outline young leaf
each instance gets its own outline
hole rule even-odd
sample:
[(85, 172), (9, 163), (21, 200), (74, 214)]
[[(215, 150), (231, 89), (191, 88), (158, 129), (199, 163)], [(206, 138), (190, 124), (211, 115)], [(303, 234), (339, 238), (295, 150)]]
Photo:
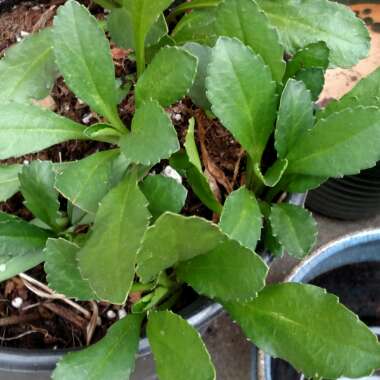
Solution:
[(101, 299), (116, 304), (123, 304), (126, 300), (134, 278), (136, 254), (145, 231), (148, 225), (150, 215), (147, 209), (147, 202), (137, 185), (135, 173), (130, 173), (120, 184), (108, 193), (99, 206), (92, 233), (85, 245), (78, 253), (79, 267), (83, 278), (88, 281), (95, 294)]
[(247, 46), (251, 47), (254, 52), (260, 55), (271, 70), (273, 79), (280, 83), (285, 73), (285, 63), (283, 59), (284, 53), (284, 49), (280, 44), (277, 32), (269, 23), (267, 18), (254, 0), (229, 0), (221, 3), (216, 12), (215, 30), (218, 36), (236, 37)]
[(167, 211), (175, 213), (179, 213), (182, 209), (185, 203), (187, 195), (187, 191), (185, 187), (172, 178), (169, 178), (162, 175), (151, 175), (146, 177), (144, 181), (140, 185), (141, 190), (149, 202), (149, 206), (148, 208), (154, 219), (158, 218), (162, 214)]
[(199, 172), (203, 173), (201, 160), (200, 159), (195, 139), (195, 120), (196, 119), (192, 118), (189, 121), (188, 130), (186, 134), (184, 145), (189, 161), (193, 166), (197, 168)]
[(48, 161), (41, 161), (37, 160), (32, 162), (28, 165), (24, 165), (20, 174), (19, 173), (20, 189), (25, 200), (24, 204), (33, 214), (36, 217), (55, 230), (59, 231), (65, 225), (59, 210), (58, 192), (54, 188), (56, 174), (53, 169), (53, 164)]
[(306, 0), (301, 2), (297, 0), (285, 0), (280, 3), (275, 0), (257, 0), (258, 4), (264, 11), (268, 17), (270, 22), (278, 29), (281, 41), (288, 52), (293, 53), (311, 43), (325, 41), (330, 50), (330, 60), (331, 64), (342, 67), (351, 67), (363, 58), (367, 57), (370, 45), (370, 38), (368, 30), (360, 19), (356, 18), (354, 13), (345, 5), (325, 0)]
[(216, 380), (216, 374), (209, 354), (197, 331), (178, 315), (168, 311), (150, 312), (147, 329), (147, 333), (150, 345), (151, 345), (158, 375), (161, 380), (189, 380)]
[(310, 93), (302, 82), (298, 82), (290, 78), (283, 91), (281, 98), (277, 119), (275, 134), (275, 145), (279, 158), (284, 158), (292, 148), (293, 146), (297, 144), (300, 136), (313, 127), (314, 122), (313, 109), (313, 104)]
[(343, 377), (356, 378), (369, 375), (373, 369), (380, 367), (380, 346), (375, 335), (350, 311), (338, 302), (338, 298), (315, 286), (293, 283), (268, 285), (255, 300), (247, 303), (226, 303), (225, 307), (234, 320), (238, 322), (247, 336), (259, 347), (272, 356), (282, 358), (290, 362), (295, 368), (304, 373), (306, 377), (333, 379)]
[(212, 59), (208, 69), (208, 76), (206, 80), (207, 95), (212, 105), (212, 111), (248, 152), (255, 162), (259, 162), (268, 140), (273, 130), (273, 124), (277, 108), (276, 84), (272, 79), (269, 68), (265, 65), (260, 56), (256, 55), (252, 50), (236, 39), (222, 37), (218, 39), (216, 46), (213, 50)]
[(42, 99), (48, 95), (56, 77), (57, 73), (52, 46), (51, 35), (51, 30), (45, 29), (26, 38), (19, 43), (6, 50), (4, 58), (0, 60), (0, 83), (1, 81), (0, 96), (1, 100), (12, 100), (20, 102), (29, 99)]
[(292, 174), (310, 175), (320, 177), (334, 177), (358, 173), (360, 170), (372, 167), (380, 158), (380, 110), (374, 107), (358, 107), (353, 109), (349, 109), (331, 115), (326, 119), (322, 119), (309, 131), (301, 136), (298, 142), (286, 156), (289, 162), (287, 173)]
[(202, 218), (196, 217), (187, 217), (180, 215), (167, 212), (159, 217), (154, 225), (149, 227), (145, 235), (138, 253), (137, 262), (138, 263), (137, 272), (142, 282), (147, 283), (156, 275), (161, 271), (178, 263), (209, 252), (226, 239), (225, 235), (219, 230), (218, 226)]
[(111, 180), (113, 165), (118, 155), (120, 154), (118, 150), (110, 150), (102, 152), (98, 152), (78, 161), (72, 163), (64, 168), (57, 176), (55, 185), (58, 191), (74, 205), (87, 212), (96, 213), (99, 203), (112, 187)]
[(137, 108), (132, 121), (131, 133), (122, 137), (120, 141), (121, 150), (125, 156), (130, 162), (146, 165), (153, 165), (159, 162), (163, 159), (168, 159), (174, 152), (178, 151), (180, 147), (176, 131), (169, 117), (163, 108), (155, 101), (148, 101)]
[(17, 217), (4, 213), (0, 213), (0, 281), (3, 281), (16, 275), (21, 272), (28, 270), (41, 263), (45, 259), (42, 251), (49, 236), (48, 232)]
[(59, 362), (52, 376), (52, 380), (78, 380), (101, 379), (113, 380), (128, 379), (134, 370), (135, 358), (138, 348), (142, 318), (141, 314), (131, 314), (112, 325), (104, 338), (94, 345), (80, 351), (68, 353)]
[(19, 191), (19, 186), (20, 186), (19, 182), (18, 175), (22, 169), (22, 165), (16, 164), (12, 165), (0, 165), (0, 202), (3, 202), (7, 200)]
[(270, 217), (270, 221), (273, 234), (284, 248), (289, 255), (294, 256), (298, 258), (302, 258), (308, 254), (316, 242), (317, 230), (317, 226), (310, 212), (298, 206), (282, 203), (272, 206)]
[(87, 281), (83, 280), (78, 268), (77, 255), (80, 248), (76, 245), (61, 238), (59, 239), (48, 239), (45, 250), (44, 249), (45, 261), (44, 268), (47, 275), (47, 280), (50, 287), (57, 292), (63, 294), (67, 297), (85, 301), (86, 300), (94, 300), (96, 298)]
[(286, 170), (288, 165), (288, 161), (285, 159), (279, 159), (275, 161), (275, 162), (272, 166), (268, 168), (264, 176), (264, 174), (263, 174), (259, 165), (260, 164), (255, 164), (254, 169), (257, 175), (260, 179), (263, 184), (268, 187), (273, 187), (277, 185), (280, 181), (285, 173)]
[(55, 144), (75, 139), (87, 139), (83, 132), (84, 128), (80, 125), (66, 118), (59, 116), (54, 113), (36, 106), (27, 104), (8, 103), (4, 103), (0, 105), (0, 118), (1, 122), (0, 133), (0, 159), (6, 159), (12, 157), (18, 157), (29, 153), (33, 153), (49, 147)]
[(85, 135), (88, 136), (89, 139), (102, 142), (106, 142), (112, 144), (116, 144), (118, 143), (121, 136), (121, 133), (107, 124), (100, 123), (96, 123), (88, 127), (84, 130)]
[(70, 0), (58, 9), (57, 15), (54, 19), (53, 35), (54, 49), (57, 65), (67, 84), (77, 96), (89, 105), (95, 111), (104, 116), (118, 129), (125, 130), (117, 114), (118, 95), (115, 77), (115, 72), (108, 41), (103, 31), (98, 24), (97, 20), (90, 14), (86, 8), (75, 1)]
[(274, 236), (272, 228), (270, 224), (271, 223), (266, 222), (264, 225), (263, 233), (262, 234), (262, 238), (263, 244), (266, 250), (272, 255), (277, 257), (281, 257), (284, 253), (284, 248), (278, 240), (276, 236)]
[(193, 1), (183, 3), (179, 5), (171, 12), (169, 17), (172, 21), (175, 17), (189, 10), (194, 9), (205, 9), (215, 7), (219, 5), (221, 1), (222, 0), (191, 0)]
[[(264, 287), (268, 269), (266, 265), (258, 255), (249, 249), (243, 247), (234, 240), (227, 240), (209, 252), (203, 255), (197, 256), (192, 259), (180, 263), (176, 269), (176, 273), (179, 278), (187, 283), (197, 291), (197, 293), (224, 301), (243, 301), (251, 299)], [(237, 271), (240, 273), (237, 277)]]
[(232, 192), (226, 199), (219, 224), (222, 231), (227, 234), (230, 238), (235, 240), (245, 247), (253, 251), (255, 250), (257, 243), (260, 238), (262, 223), (262, 217), (260, 209), (254, 194), (244, 187), (239, 188), (241, 189)]
[(306, 69), (301, 69), (295, 76), (296, 81), (302, 81), (305, 85), (307, 89), (311, 92), (312, 100), (315, 101), (319, 98), (324, 86), (325, 80), (324, 70), (319, 68), (310, 68)]
[(177, 47), (164, 47), (156, 54), (153, 60), (138, 81), (135, 90), (136, 103), (138, 107), (144, 102), (151, 100), (156, 100), (164, 107), (169, 106), (182, 98), (188, 92), (194, 81), (197, 70), (197, 58), (186, 51)]

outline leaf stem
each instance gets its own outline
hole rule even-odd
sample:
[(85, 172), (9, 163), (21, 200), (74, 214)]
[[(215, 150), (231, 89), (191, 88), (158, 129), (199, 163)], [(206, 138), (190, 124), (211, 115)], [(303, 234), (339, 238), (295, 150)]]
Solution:
[(249, 156), (247, 158), (247, 171), (246, 169), (247, 181), (246, 179), (248, 189), (252, 190), (257, 196), (261, 195), (265, 187), (265, 186), (260, 177), (256, 172), (255, 167), (255, 163), (253, 159)]
[(144, 44), (143, 42), (142, 46), (137, 46), (135, 51), (136, 55), (137, 73), (138, 78), (140, 78), (143, 73), (145, 69), (145, 49)]
[(120, 132), (120, 133), (125, 134), (129, 133), (129, 131), (124, 124), (119, 115), (117, 111), (113, 111), (115, 112), (110, 112), (108, 116), (107, 117), (108, 120), (113, 127)]

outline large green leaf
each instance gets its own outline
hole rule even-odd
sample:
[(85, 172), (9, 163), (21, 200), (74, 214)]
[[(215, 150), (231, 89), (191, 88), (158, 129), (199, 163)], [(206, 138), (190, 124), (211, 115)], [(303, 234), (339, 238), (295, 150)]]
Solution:
[(313, 114), (314, 110), (313, 104), (310, 93), (302, 82), (289, 79), (283, 91), (281, 98), (277, 119), (275, 134), (275, 146), (279, 157), (283, 159), (296, 143), (297, 144), (300, 136), (313, 127), (314, 122), (314, 118)]
[(279, 82), (281, 82), (285, 72), (285, 63), (283, 59), (284, 53), (284, 49), (280, 44), (277, 32), (269, 23), (267, 18), (254, 0), (228, 0), (221, 3), (216, 12), (215, 30), (218, 36), (236, 37), (247, 46), (251, 47), (254, 52), (259, 54), (270, 68), (272, 72), (273, 79)]
[(146, 165), (153, 165), (159, 162), (163, 159), (168, 159), (174, 153), (179, 150), (180, 147), (176, 131), (168, 115), (162, 107), (155, 101), (148, 101), (137, 108), (132, 121), (131, 133), (122, 137), (120, 143), (121, 149), (126, 158), (131, 162)]
[(218, 226), (204, 219), (195, 216), (188, 217), (168, 212), (160, 216), (154, 225), (149, 227), (145, 235), (138, 253), (137, 262), (138, 262), (137, 273), (143, 282), (148, 282), (161, 271), (178, 263), (206, 253), (211, 251), (220, 243), (226, 239), (225, 235), (219, 230)]
[(230, 303), (225, 305), (232, 318), (238, 322), (248, 337), (259, 347), (274, 357), (279, 357), (288, 361), (296, 368), (304, 373), (306, 377), (336, 379), (345, 376), (351, 378), (355, 378), (369, 375), (373, 369), (380, 367), (380, 346), (375, 335), (351, 312), (339, 303), (336, 296), (327, 294), (325, 290), (309, 285), (287, 283), (267, 286), (254, 301), (246, 303)]
[(42, 252), (49, 235), (47, 232), (17, 217), (4, 213), (0, 213), (0, 280), (1, 282), (16, 275), (21, 272), (28, 270), (39, 264), (44, 260), (44, 256)]
[(368, 31), (362, 21), (354, 16), (355, 15), (349, 8), (344, 5), (325, 0), (305, 0), (301, 2), (298, 0), (284, 0), (280, 2), (273, 0), (257, 0), (260, 6), (269, 18), (270, 22), (278, 29), (281, 41), (289, 53), (295, 53), (298, 49), (315, 42), (325, 41), (330, 50), (330, 62), (334, 65), (345, 67), (351, 67), (363, 58), (367, 57), (370, 44), (370, 39)]
[(44, 268), (47, 275), (47, 280), (50, 287), (57, 292), (65, 295), (66, 297), (73, 298), (80, 300), (92, 300), (97, 299), (87, 281), (83, 280), (79, 271), (77, 259), (77, 254), (80, 248), (75, 244), (61, 238), (59, 239), (48, 239), (45, 250), (44, 249), (45, 261)]
[(162, 311), (149, 313), (149, 319), (147, 329), (148, 338), (153, 352), (157, 373), (161, 380), (216, 380), (216, 374), (209, 354), (197, 331), (178, 315), (168, 311)]
[(53, 35), (54, 49), (57, 65), (64, 78), (66, 83), (78, 97), (88, 104), (95, 111), (104, 116), (119, 129), (124, 129), (118, 116), (116, 107), (119, 101), (115, 77), (115, 72), (108, 41), (96, 18), (91, 15), (85, 7), (73, 0), (69, 0), (58, 9), (57, 15), (54, 19)]
[(211, 251), (203, 255), (197, 256), (187, 261), (180, 263), (176, 270), (177, 276), (191, 286), (200, 294), (225, 301), (245, 301), (253, 298), (264, 286), (268, 269), (266, 265), (258, 255), (249, 249), (243, 247), (237, 242), (232, 240), (228, 240), (218, 246)]
[(39, 99), (46, 97), (49, 93), (56, 77), (57, 73), (52, 46), (51, 35), (51, 30), (47, 29), (27, 37), (19, 43), (6, 50), (4, 58), (0, 60), (0, 80), (1, 84), (0, 93), (0, 97), (2, 101), (7, 100), (23, 101), (30, 98)]
[(315, 125), (313, 129), (302, 135), (299, 139), (298, 144), (294, 146), (287, 156), (289, 163), (287, 173), (309, 175), (320, 177), (333, 177), (357, 173), (361, 170), (372, 167), (380, 158), (380, 110), (374, 107), (357, 107), (353, 109), (349, 109), (331, 115), (326, 119), (322, 119)]
[(138, 81), (136, 87), (135, 92), (136, 102), (138, 106), (146, 101), (153, 100), (157, 100), (164, 108), (181, 99), (187, 93), (194, 81), (197, 70), (197, 58), (183, 49), (176, 47), (172, 47), (168, 46), (161, 49), (155, 56), (153, 60)]
[(262, 217), (260, 209), (254, 194), (245, 187), (241, 187), (241, 188), (231, 193), (227, 198), (224, 205), (219, 225), (222, 231), (226, 233), (230, 238), (235, 240), (245, 247), (254, 251), (261, 234), (262, 224)]
[(256, 55), (252, 50), (236, 39), (221, 37), (213, 49), (212, 60), (209, 66), (206, 84), (208, 90), (207, 95), (212, 105), (212, 109), (214, 113), (247, 151), (255, 162), (259, 162), (273, 128), (277, 105), (276, 84), (272, 79), (270, 70), (264, 63), (260, 56)]
[(1, 122), (0, 129), (0, 159), (4, 159), (21, 156), (29, 153), (33, 153), (49, 147), (55, 144), (74, 139), (87, 139), (83, 132), (84, 130), (82, 126), (66, 118), (59, 116), (54, 113), (36, 106), (26, 104), (8, 103), (0, 104), (0, 118)]
[(273, 205), (271, 210), (270, 221), (273, 234), (285, 249), (289, 255), (294, 256), (298, 258), (302, 258), (308, 254), (316, 242), (317, 232), (317, 225), (310, 212), (298, 206), (283, 203)]
[(84, 350), (69, 353), (60, 360), (52, 376), (52, 380), (97, 380), (102, 379), (113, 380), (128, 379), (134, 370), (135, 358), (138, 348), (142, 318), (142, 315), (135, 314), (131, 314), (112, 325), (103, 339), (94, 345)]
[(112, 187), (111, 177), (113, 173), (113, 165), (118, 155), (120, 154), (118, 150), (108, 150), (110, 151), (99, 152), (66, 166), (57, 176), (56, 185), (57, 190), (74, 205), (87, 212), (94, 213), (97, 211), (100, 201)]
[(289, 178), (291, 178), (287, 187), (282, 190), (292, 192), (298, 193), (302, 193), (312, 189), (314, 189), (318, 187), (329, 178), (325, 177), (322, 177), (302, 175), (294, 175)]
[(0, 202), (6, 201), (8, 199), (18, 192), (20, 184), (19, 183), (18, 175), (22, 169), (22, 165), (15, 164), (13, 165), (0, 165)]
[(79, 266), (83, 278), (89, 281), (91, 287), (99, 298), (117, 304), (123, 304), (126, 300), (134, 278), (136, 254), (145, 231), (148, 225), (150, 215), (147, 209), (147, 201), (138, 187), (135, 173), (130, 173), (120, 184), (109, 192), (100, 204), (91, 236), (78, 254)]
[(140, 185), (142, 191), (149, 203), (149, 211), (155, 219), (165, 212), (168, 211), (175, 213), (179, 213), (182, 209), (185, 203), (187, 195), (187, 191), (185, 187), (172, 178), (166, 177), (162, 175), (148, 175)]
[(25, 200), (24, 204), (33, 214), (36, 217), (55, 230), (60, 230), (64, 225), (61, 214), (59, 211), (60, 204), (58, 200), (58, 193), (54, 187), (56, 175), (55, 171), (53, 169), (53, 164), (49, 161), (41, 161), (37, 160), (32, 162), (28, 165), (24, 165), (20, 174), (19, 173), (20, 189)]

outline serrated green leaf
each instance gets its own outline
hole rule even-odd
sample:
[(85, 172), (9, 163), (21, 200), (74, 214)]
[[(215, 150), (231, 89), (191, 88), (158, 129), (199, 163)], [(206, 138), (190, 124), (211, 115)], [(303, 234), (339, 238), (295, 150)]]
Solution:
[(293, 175), (295, 176), (291, 176), (291, 179), (285, 190), (286, 190), (293, 193), (303, 193), (309, 190), (315, 189), (328, 179), (329, 178), (323, 177), (319, 177), (303, 175)]
[[(268, 269), (266, 265), (258, 255), (249, 249), (243, 247), (237, 242), (233, 240), (228, 240), (207, 253), (181, 263), (176, 267), (176, 273), (179, 278), (187, 283), (199, 293), (211, 298), (215, 298), (225, 301), (243, 301), (251, 299), (264, 287)], [(235, 275), (239, 271), (239, 276)]]
[(347, 7), (345, 5), (325, 0), (305, 0), (301, 2), (298, 0), (285, 0), (280, 3), (275, 0), (257, 0), (258, 4), (264, 11), (273, 25), (278, 29), (281, 41), (289, 53), (293, 53), (311, 43), (322, 41), (326, 43), (330, 50), (330, 60), (331, 64), (343, 67), (351, 67), (363, 58), (367, 57), (370, 45), (370, 37), (367, 29), (362, 21)]
[(310, 93), (307, 89), (304, 83), (291, 79), (289, 79), (282, 93), (277, 119), (275, 134), (275, 146), (279, 158), (284, 158), (294, 145), (296, 145), (301, 135), (312, 128), (314, 124), (314, 108)]
[(307, 89), (311, 92), (312, 98), (314, 101), (318, 99), (322, 91), (324, 86), (325, 80), (324, 70), (319, 68), (310, 68), (306, 69), (301, 69), (295, 76), (296, 81), (302, 81), (305, 85)]
[(65, 226), (62, 215), (59, 211), (60, 205), (58, 199), (58, 193), (54, 187), (56, 175), (53, 169), (53, 164), (48, 161), (42, 161), (36, 160), (27, 165), (24, 165), (20, 174), (19, 173), (20, 190), (24, 198), (24, 204), (33, 214), (36, 217), (55, 230), (58, 231)]
[(45, 250), (44, 249), (45, 261), (44, 268), (47, 275), (47, 280), (50, 287), (57, 292), (63, 294), (67, 297), (85, 301), (86, 300), (94, 300), (96, 297), (89, 285), (87, 281), (83, 280), (79, 271), (77, 259), (77, 254), (80, 248), (75, 244), (61, 238), (59, 239), (48, 239)]
[(122, 182), (108, 193), (99, 206), (92, 232), (84, 247), (78, 253), (79, 268), (83, 278), (89, 281), (90, 286), (99, 298), (115, 304), (123, 304), (126, 300), (135, 275), (135, 264), (137, 251), (148, 224), (150, 215), (147, 209), (147, 201), (139, 189), (137, 183), (136, 175), (130, 172)]
[(188, 92), (194, 81), (197, 69), (197, 58), (186, 51), (177, 47), (172, 47), (168, 46), (161, 49), (156, 55), (148, 67), (138, 81), (135, 90), (136, 103), (140, 107), (144, 101), (156, 100), (164, 107), (169, 106), (182, 98)]
[(189, 91), (189, 95), (193, 102), (199, 107), (206, 110), (210, 109), (211, 105), (206, 95), (206, 84), (205, 82), (207, 74), (207, 68), (211, 60), (211, 56), (212, 50), (210, 47), (196, 43), (190, 42), (184, 45), (183, 48), (188, 51), (193, 55), (198, 58), (198, 68), (196, 76), (193, 85)]
[(60, 193), (73, 204), (83, 210), (90, 213), (96, 213), (99, 203), (112, 187), (111, 177), (114, 162), (120, 153), (118, 150), (107, 150), (109, 151), (100, 152), (93, 154), (79, 161), (73, 162), (62, 170), (57, 176), (55, 186)]
[(247, 46), (251, 47), (254, 52), (260, 55), (271, 70), (273, 79), (280, 83), (285, 73), (285, 63), (283, 59), (284, 53), (284, 49), (280, 44), (277, 32), (269, 23), (268, 19), (254, 0), (229, 0), (221, 3), (216, 12), (215, 31), (218, 36), (236, 37)]
[(338, 302), (338, 298), (315, 286), (292, 283), (267, 286), (256, 299), (248, 303), (229, 303), (224, 305), (232, 318), (238, 322), (247, 336), (259, 347), (272, 356), (282, 358), (290, 362), (295, 368), (304, 373), (306, 377), (333, 379), (343, 377), (356, 378), (369, 375), (373, 370), (380, 367), (380, 346), (375, 335), (350, 311)]
[(69, 0), (58, 9), (57, 15), (54, 19), (53, 35), (54, 51), (58, 67), (64, 78), (67, 85), (76, 95), (90, 106), (93, 110), (107, 118), (114, 126), (124, 129), (118, 116), (116, 107), (119, 101), (115, 76), (115, 71), (108, 41), (103, 31), (98, 24), (96, 18), (92, 16), (86, 8), (73, 0)]
[(1, 84), (0, 95), (1, 100), (12, 100), (20, 102), (29, 99), (41, 99), (47, 96), (51, 89), (57, 75), (57, 71), (54, 59), (51, 37), (51, 30), (47, 29), (27, 37), (20, 42), (6, 50), (4, 57), (0, 61), (0, 80)]
[(264, 225), (264, 227), (262, 235), (262, 239), (265, 249), (272, 255), (277, 257), (281, 257), (284, 253), (284, 248), (278, 240), (276, 236), (274, 236), (271, 225), (267, 220)]
[(148, 228), (140, 247), (137, 259), (138, 266), (137, 273), (144, 284), (148, 282), (161, 271), (178, 263), (206, 253), (213, 249), (226, 238), (216, 225), (202, 218), (196, 217), (188, 217), (168, 212), (160, 216), (154, 225)]
[(360, 170), (372, 167), (380, 158), (380, 110), (374, 107), (358, 107), (353, 109), (349, 109), (331, 115), (326, 119), (319, 120), (314, 128), (301, 136), (298, 143), (287, 156), (289, 162), (287, 173), (291, 174), (310, 175), (320, 177), (334, 177), (352, 174), (357, 174)]
[(261, 234), (262, 222), (262, 217), (260, 209), (254, 194), (245, 187), (241, 187), (241, 188), (231, 193), (227, 198), (224, 205), (219, 225), (222, 231), (227, 234), (230, 238), (235, 240), (245, 247), (254, 251)]
[(39, 264), (44, 260), (44, 256), (42, 252), (46, 242), (49, 236), (48, 232), (21, 219), (15, 216), (0, 212), (0, 280), (1, 282), (16, 275), (21, 272), (28, 270)]
[(155, 219), (165, 212), (168, 211), (175, 213), (179, 213), (182, 209), (185, 203), (187, 195), (187, 191), (185, 187), (172, 178), (166, 177), (162, 175), (151, 175), (146, 177), (140, 185), (141, 190), (149, 202), (149, 211)]
[(213, 49), (212, 60), (208, 69), (208, 76), (206, 80), (207, 95), (212, 105), (212, 111), (247, 151), (255, 162), (259, 162), (268, 140), (273, 130), (273, 125), (277, 107), (276, 84), (272, 79), (270, 70), (264, 63), (260, 56), (256, 55), (251, 49), (242, 44), (239, 40), (221, 37)]
[(271, 209), (271, 213), (269, 217), (273, 234), (285, 249), (289, 255), (301, 258), (305, 257), (310, 251), (316, 242), (317, 230), (317, 225), (310, 212), (298, 206), (282, 203), (273, 205)]
[[(189, 380), (216, 380), (216, 373), (209, 354), (198, 332), (183, 319), (179, 316), (169, 311), (150, 312), (147, 328), (147, 333), (150, 345), (151, 345), (158, 375), (161, 380)], [(169, 356), (171, 360), (168, 360)]]
[(180, 147), (176, 131), (168, 115), (162, 107), (155, 101), (147, 101), (140, 106), (136, 111), (132, 120), (131, 133), (122, 137), (120, 141), (121, 149), (126, 158), (131, 162), (146, 165), (153, 165), (159, 162), (163, 159), (168, 159), (174, 153), (179, 150)]
[(273, 187), (277, 185), (279, 183), (283, 176), (287, 168), (288, 164), (288, 163), (287, 159), (279, 159), (275, 161), (275, 162), (272, 166), (268, 168), (264, 176), (264, 174), (263, 174), (259, 165), (260, 164), (255, 164), (254, 169), (258, 177), (265, 186), (269, 187)]
[(128, 379), (133, 372), (135, 363), (135, 358), (138, 348), (142, 318), (141, 314), (130, 314), (112, 325), (108, 331), (106, 336), (96, 344), (78, 352), (71, 352), (64, 356), (59, 362), (52, 376), (52, 380), (95, 380), (102, 379), (113, 380)]
[(22, 169), (22, 165), (15, 164), (13, 165), (0, 165), (0, 202), (3, 202), (7, 200), (19, 191), (20, 184), (19, 183), (18, 175)]
[(55, 144), (61, 143), (69, 140), (78, 139), (82, 140), (87, 138), (84, 134), (84, 128), (80, 125), (66, 118), (59, 116), (54, 113), (40, 107), (27, 104), (8, 103), (0, 104), (0, 118), (1, 122), (0, 129), (0, 159), (7, 159), (11, 157), (18, 157), (29, 153), (33, 153), (49, 147)]

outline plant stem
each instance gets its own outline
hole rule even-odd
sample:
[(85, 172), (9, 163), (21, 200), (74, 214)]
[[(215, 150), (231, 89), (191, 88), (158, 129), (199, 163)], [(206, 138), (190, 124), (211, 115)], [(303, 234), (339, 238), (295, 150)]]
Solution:
[(261, 179), (256, 172), (255, 168), (255, 164), (254, 160), (250, 157), (248, 155), (247, 160), (247, 171), (246, 169), (247, 176), (246, 180), (248, 189), (252, 190), (257, 196), (261, 195), (265, 187), (265, 186)]
[(137, 71), (137, 75), (139, 79), (143, 73), (145, 69), (145, 53), (144, 40), (143, 43), (138, 45), (135, 51), (136, 55)]

